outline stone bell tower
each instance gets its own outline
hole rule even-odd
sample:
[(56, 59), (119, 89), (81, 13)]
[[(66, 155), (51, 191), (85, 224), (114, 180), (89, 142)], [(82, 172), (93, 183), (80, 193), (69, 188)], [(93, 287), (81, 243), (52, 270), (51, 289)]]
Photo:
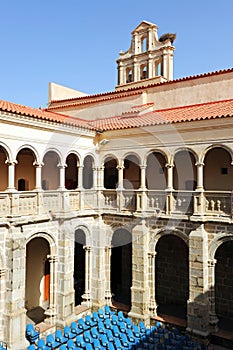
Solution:
[(120, 52), (120, 56), (117, 61), (118, 67), (118, 85), (116, 86), (116, 90), (125, 89), (138, 86), (144, 86), (155, 83), (171, 80), (173, 79), (173, 55), (174, 49), (173, 42), (175, 39), (176, 35), (171, 33), (164, 34), (158, 39), (158, 28), (156, 25), (146, 21), (142, 21), (133, 31), (132, 33), (131, 45), (128, 51), (124, 52)]

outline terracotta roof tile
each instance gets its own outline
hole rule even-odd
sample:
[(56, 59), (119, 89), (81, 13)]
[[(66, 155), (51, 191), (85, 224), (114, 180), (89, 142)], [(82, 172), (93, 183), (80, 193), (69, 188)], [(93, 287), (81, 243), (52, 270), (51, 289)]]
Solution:
[(92, 129), (93, 128), (89, 125), (88, 125), (86, 120), (84, 120), (77, 118), (71, 117), (63, 114), (52, 112), (50, 112), (44, 109), (38, 109), (25, 106), (2, 100), (0, 100), (0, 110), (17, 114), (32, 117), (39, 119), (45, 120), (58, 123), (62, 123), (72, 125), (79, 127), (90, 129)]
[[(102, 131), (151, 126), (172, 123), (184, 122), (217, 118), (228, 117), (233, 117), (233, 99), (229, 100), (219, 101), (179, 107), (163, 109), (151, 111), (146, 111), (148, 106), (151, 107), (151, 104), (136, 106), (130, 110), (130, 114), (125, 114), (108, 118), (96, 120), (85, 120), (58, 113), (50, 112), (43, 109), (37, 109), (1, 100), (0, 101), (0, 110), (10, 112), (35, 118), (54, 122), (77, 126), (78, 127), (94, 130), (104, 130)], [(144, 114), (140, 113), (145, 110)]]

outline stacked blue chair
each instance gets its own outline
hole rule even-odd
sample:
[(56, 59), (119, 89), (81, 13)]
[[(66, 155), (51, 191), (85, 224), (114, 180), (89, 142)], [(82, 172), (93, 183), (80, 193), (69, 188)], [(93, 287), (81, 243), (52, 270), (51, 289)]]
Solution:
[(0, 350), (6, 350), (7, 348), (7, 344), (5, 342), (1, 341), (0, 342)]
[(25, 336), (28, 341), (29, 341), (30, 345), (34, 344), (39, 338), (40, 334), (39, 328), (36, 327), (34, 328), (33, 324), (27, 324), (26, 327)]

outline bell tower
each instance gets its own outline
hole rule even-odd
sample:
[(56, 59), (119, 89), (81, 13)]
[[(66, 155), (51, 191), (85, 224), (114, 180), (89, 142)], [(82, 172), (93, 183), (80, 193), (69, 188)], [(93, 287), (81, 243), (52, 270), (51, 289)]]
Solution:
[(165, 34), (158, 38), (158, 26), (147, 21), (143, 21), (133, 30), (130, 48), (125, 52), (120, 51), (120, 56), (117, 61), (118, 69), (118, 85), (116, 86), (116, 90), (129, 88), (139, 86), (145, 86), (149, 84), (157, 83), (174, 79), (173, 78), (173, 55), (174, 49), (173, 42), (175, 39), (176, 35), (171, 33)]

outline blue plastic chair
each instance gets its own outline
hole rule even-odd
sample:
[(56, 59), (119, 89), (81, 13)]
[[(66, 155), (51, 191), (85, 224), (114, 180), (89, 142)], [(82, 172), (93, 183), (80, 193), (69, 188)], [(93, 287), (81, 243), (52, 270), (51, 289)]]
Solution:
[(97, 325), (97, 321), (93, 321), (90, 315), (86, 315), (85, 320), (85, 324), (90, 327), (96, 326)]
[(90, 329), (90, 326), (86, 325), (84, 320), (81, 318), (79, 319), (78, 320), (78, 328), (84, 330)]
[(125, 333), (122, 333), (120, 336), (121, 344), (125, 347), (129, 347), (130, 345), (130, 343)]
[(90, 332), (93, 339), (97, 339), (99, 337), (99, 333), (98, 332), (97, 327), (94, 327), (90, 329)]
[(108, 343), (108, 339), (106, 335), (107, 334), (100, 334), (99, 339), (103, 347), (107, 347), (107, 346), (109, 342)]
[(72, 339), (76, 337), (76, 334), (71, 332), (71, 330), (69, 326), (65, 326), (64, 329), (64, 337), (68, 339)]
[(30, 345), (33, 344), (39, 339), (40, 333), (39, 329), (35, 328), (34, 328), (33, 324), (27, 324), (26, 327), (25, 336), (28, 341), (29, 341)]
[(111, 330), (109, 328), (106, 333), (106, 335), (108, 339), (109, 342), (113, 342), (114, 340), (114, 336)]
[(105, 328), (108, 329), (112, 329), (112, 324), (110, 319), (108, 317), (105, 321)]
[(120, 330), (119, 330), (118, 326), (114, 326), (113, 325), (112, 330), (114, 337), (115, 337), (119, 338), (121, 334)]
[(125, 321), (126, 325), (127, 328), (132, 329), (133, 325), (132, 321), (128, 316)]
[(118, 318), (118, 316), (116, 315), (112, 315), (111, 321), (113, 325), (117, 325), (119, 321)]
[(90, 331), (85, 331), (83, 334), (83, 340), (87, 343), (92, 343), (92, 337), (90, 333)]
[[(36, 350), (36, 348), (34, 344), (30, 345), (27, 347), (27, 350)], [(1, 345), (0, 349), (4, 349)]]
[(89, 343), (87, 344), (86, 345), (86, 350), (93, 350), (93, 348), (91, 344)]
[(95, 310), (92, 314), (92, 320), (95, 322), (99, 322), (100, 319), (98, 314)]
[(118, 315), (118, 320), (121, 322), (125, 322), (126, 320), (126, 318), (121, 310), (120, 312), (119, 310)]
[(82, 336), (80, 335), (79, 334), (76, 338), (76, 344), (78, 347), (85, 348), (86, 344), (85, 341), (84, 341)]
[(83, 329), (78, 327), (78, 326), (77, 322), (72, 322), (70, 325), (71, 332), (74, 333), (76, 334), (74, 335), (78, 335), (83, 333)]
[(125, 333), (126, 333), (127, 327), (126, 329), (126, 324), (124, 322), (120, 321), (118, 324), (118, 329), (119, 327), (120, 332)]
[(56, 330), (55, 333), (55, 341), (60, 343), (61, 344), (65, 343), (66, 341), (67, 343), (67, 338), (63, 336), (62, 331), (60, 330)]
[(102, 346), (99, 340), (100, 339), (93, 339), (93, 346), (95, 350), (102, 350)]
[(107, 305), (105, 305), (104, 310), (106, 315), (110, 316), (109, 317), (115, 314), (115, 312), (111, 310), (111, 308)]
[(55, 340), (53, 335), (52, 334), (48, 334), (50, 335), (47, 335), (46, 339), (46, 343), (47, 347), (51, 348), (55, 348), (59, 346), (61, 344)]
[(37, 343), (37, 349), (40, 350), (46, 350), (50, 349), (50, 348), (46, 346), (44, 339), (39, 339)]
[(124, 348), (121, 343), (120, 339), (116, 338), (115, 337), (114, 344), (116, 350), (120, 350), (124, 349)]
[(75, 350), (76, 349), (76, 345), (74, 343), (72, 339), (69, 339), (67, 342), (67, 349), (70, 350)]
[(106, 329), (103, 322), (101, 321), (100, 320), (97, 326), (97, 329), (100, 334), (102, 334), (106, 333)]
[(101, 320), (104, 320), (107, 316), (106, 314), (105, 316), (104, 310), (101, 308), (99, 308), (98, 311), (98, 315)]

